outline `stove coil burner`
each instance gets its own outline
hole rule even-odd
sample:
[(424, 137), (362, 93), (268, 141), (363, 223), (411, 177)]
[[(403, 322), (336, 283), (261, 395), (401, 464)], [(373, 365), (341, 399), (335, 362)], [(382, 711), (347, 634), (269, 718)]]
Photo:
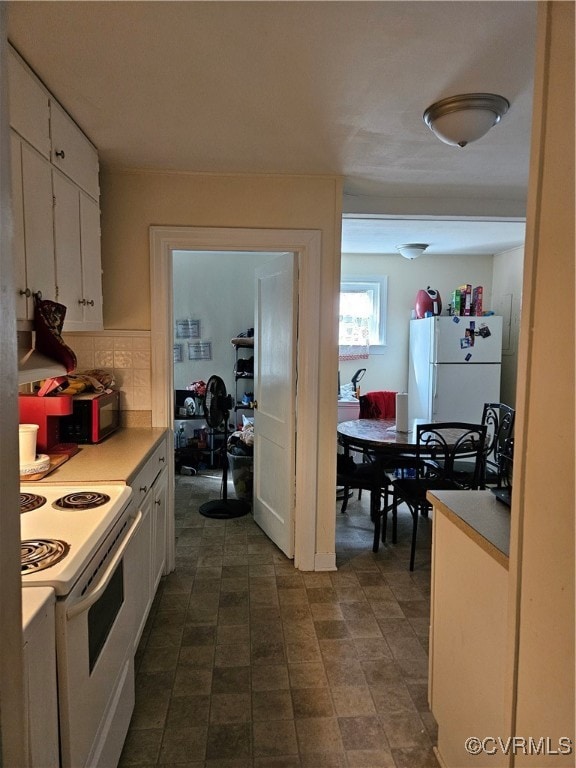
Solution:
[(23, 575), (37, 572), (48, 568), (59, 562), (65, 557), (71, 547), (64, 541), (52, 539), (30, 539), (21, 542), (21, 572)]
[(76, 510), (82, 510), (96, 508), (109, 502), (111, 497), (106, 494), (93, 491), (79, 491), (77, 492), (68, 494), (60, 498), (53, 502), (53, 507), (57, 509), (67, 510), (71, 509)]
[(46, 503), (46, 498), (40, 495), (24, 492), (20, 493), (20, 513), (30, 512), (42, 506)]

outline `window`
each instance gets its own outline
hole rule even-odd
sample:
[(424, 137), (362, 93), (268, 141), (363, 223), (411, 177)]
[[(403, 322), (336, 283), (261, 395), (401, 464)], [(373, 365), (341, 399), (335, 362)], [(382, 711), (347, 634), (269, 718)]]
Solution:
[(341, 282), (340, 297), (339, 326), (339, 347), (358, 347), (365, 348), (370, 347), (370, 353), (378, 353), (378, 348), (386, 345), (386, 322), (387, 277), (359, 279), (351, 279)]

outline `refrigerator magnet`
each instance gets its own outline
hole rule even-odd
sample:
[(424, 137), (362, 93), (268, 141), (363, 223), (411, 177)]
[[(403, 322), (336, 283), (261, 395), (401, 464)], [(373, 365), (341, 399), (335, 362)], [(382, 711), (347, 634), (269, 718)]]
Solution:
[(486, 324), (481, 324), (480, 327), (479, 332), (478, 332), (481, 337), (484, 338), (491, 336), (491, 332), (489, 328)]
[(465, 357), (465, 361), (468, 362), (472, 358), (472, 354), (469, 352)]

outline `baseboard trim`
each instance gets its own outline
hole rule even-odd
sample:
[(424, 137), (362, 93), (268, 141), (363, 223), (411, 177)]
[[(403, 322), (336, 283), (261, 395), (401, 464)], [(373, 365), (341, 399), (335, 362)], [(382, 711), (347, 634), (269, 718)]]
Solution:
[(314, 561), (314, 569), (316, 572), (327, 571), (336, 571), (336, 553), (316, 553)]

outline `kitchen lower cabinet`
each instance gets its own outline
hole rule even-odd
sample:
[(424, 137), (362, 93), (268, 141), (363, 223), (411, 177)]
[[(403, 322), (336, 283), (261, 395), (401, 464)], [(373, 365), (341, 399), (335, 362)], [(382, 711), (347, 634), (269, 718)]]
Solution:
[(57, 296), (58, 301), (68, 307), (64, 325), (64, 331), (101, 330), (103, 326), (102, 305), (100, 238), (100, 213), (98, 203), (90, 198), (72, 182), (58, 171), (53, 170), (54, 212), (54, 232)]
[(166, 542), (168, 491), (168, 470), (166, 466), (157, 479), (153, 487), (154, 497), (154, 502), (152, 510), (153, 521), (152, 552), (152, 591), (155, 593), (161, 578), (165, 570), (166, 556)]
[[(429, 704), (438, 725), (437, 757), (441, 768), (506, 768), (509, 758), (498, 745), (497, 739), (506, 740), (505, 721), (506, 656), (508, 619), (508, 585), (507, 554), (489, 541), (492, 531), (503, 531), (509, 512), (487, 491), (452, 491), (433, 494), (432, 588), (429, 663)], [(480, 741), (486, 745), (477, 754), (474, 750)], [(467, 748), (468, 739), (476, 740)]]
[(136, 504), (142, 515), (140, 527), (132, 542), (133, 556), (137, 560), (136, 567), (132, 569), (135, 583), (130, 587), (130, 593), (134, 595), (133, 602), (134, 606), (135, 636), (134, 651), (136, 651), (161, 577), (164, 571), (166, 555), (166, 532), (168, 489), (167, 443), (164, 439), (150, 457), (143, 465), (132, 483), (133, 497), (131, 504)]

